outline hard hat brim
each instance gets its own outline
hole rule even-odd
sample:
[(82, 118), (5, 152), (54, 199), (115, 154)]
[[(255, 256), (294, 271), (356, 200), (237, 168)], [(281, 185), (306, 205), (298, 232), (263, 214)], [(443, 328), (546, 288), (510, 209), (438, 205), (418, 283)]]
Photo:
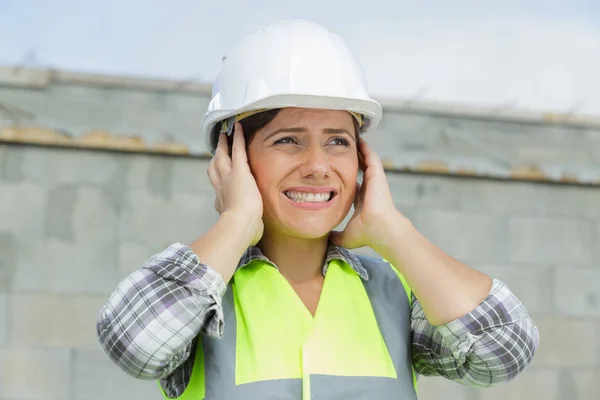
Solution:
[(306, 94), (284, 94), (280, 95), (273, 95), (247, 105), (237, 108), (235, 104), (229, 108), (221, 108), (217, 111), (209, 111), (204, 115), (203, 122), (203, 133), (207, 150), (212, 154), (215, 150), (218, 138), (218, 130), (214, 129), (215, 125), (233, 116), (249, 111), (265, 109), (277, 109), (293, 107), (298, 108), (320, 109), (327, 110), (339, 110), (355, 112), (363, 115), (365, 119), (364, 132), (375, 129), (378, 125), (382, 117), (382, 107), (378, 101), (371, 99), (362, 99), (338, 97), (330, 97)]

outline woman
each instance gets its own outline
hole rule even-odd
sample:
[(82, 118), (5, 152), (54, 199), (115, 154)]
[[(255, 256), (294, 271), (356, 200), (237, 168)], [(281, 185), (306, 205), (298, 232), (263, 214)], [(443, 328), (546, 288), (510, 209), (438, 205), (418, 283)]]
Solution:
[[(283, 21), (249, 36), (224, 59), (204, 122), (205, 139), (214, 155), (207, 171), (215, 192), (219, 222), (188, 246), (176, 243), (152, 258), (119, 285), (100, 314), (97, 329), (102, 347), (116, 364), (136, 378), (158, 380), (165, 398), (198, 399), (416, 399), (416, 375), (439, 376), (470, 386), (486, 387), (511, 380), (529, 364), (538, 345), (538, 331), (522, 305), (503, 283), (468, 267), (433, 246), (395, 207), (381, 161), (361, 137), (381, 120), (381, 105), (369, 98), (359, 63), (339, 38), (319, 26), (301, 21)], [(355, 256), (348, 248), (371, 247), (380, 257)], [(354, 213), (342, 232), (333, 232), (354, 205)], [(362, 184), (356, 185), (360, 170), (363, 174)]]

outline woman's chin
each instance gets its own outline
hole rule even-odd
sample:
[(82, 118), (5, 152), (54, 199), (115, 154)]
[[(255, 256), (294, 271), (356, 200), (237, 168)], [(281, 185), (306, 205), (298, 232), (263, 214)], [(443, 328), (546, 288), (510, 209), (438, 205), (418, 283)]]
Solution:
[(302, 239), (320, 239), (328, 236), (333, 229), (338, 225), (336, 224), (321, 220), (305, 219), (304, 220), (286, 224), (283, 230), (291, 236)]
[(330, 232), (337, 228), (344, 219), (343, 217), (349, 212), (339, 209), (313, 212), (285, 212), (269, 214), (264, 217), (265, 227), (268, 231), (293, 238), (311, 240), (324, 238), (329, 236)]

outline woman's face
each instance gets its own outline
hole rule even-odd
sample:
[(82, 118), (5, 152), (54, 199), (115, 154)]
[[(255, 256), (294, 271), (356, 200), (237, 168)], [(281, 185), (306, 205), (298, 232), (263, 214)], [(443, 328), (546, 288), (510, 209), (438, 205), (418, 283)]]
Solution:
[(345, 111), (338, 111), (292, 108), (285, 108), (268, 124), (257, 132), (248, 146), (248, 154), (249, 164), (262, 196), (264, 213), (263, 218), (266, 231), (298, 238), (310, 239), (321, 238), (325, 236), (342, 221), (349, 211), (354, 199), (358, 170), (358, 156), (353, 117)]

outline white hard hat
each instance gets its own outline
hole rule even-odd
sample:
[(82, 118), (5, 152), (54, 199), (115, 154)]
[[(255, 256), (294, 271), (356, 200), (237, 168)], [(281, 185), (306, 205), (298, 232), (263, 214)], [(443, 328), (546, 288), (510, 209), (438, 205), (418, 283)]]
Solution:
[(219, 72), (213, 84), (212, 97), (203, 120), (203, 132), (208, 150), (214, 152), (219, 130), (214, 129), (215, 125), (243, 113), (260, 110), (288, 107), (295, 107), (340, 110), (345, 110), (363, 116), (362, 132), (375, 128), (382, 117), (382, 106), (369, 95), (364, 72), (359, 61), (339, 36), (314, 23), (301, 20), (286, 20), (269, 26), (247, 36), (224, 58)]

